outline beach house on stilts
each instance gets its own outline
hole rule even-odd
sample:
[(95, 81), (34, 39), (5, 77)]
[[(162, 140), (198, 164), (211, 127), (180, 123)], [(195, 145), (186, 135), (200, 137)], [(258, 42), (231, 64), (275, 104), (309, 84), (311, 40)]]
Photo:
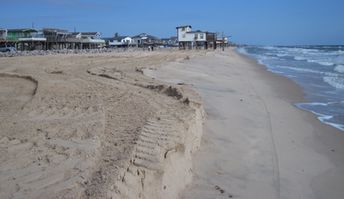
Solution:
[(192, 26), (188, 25), (185, 26), (180, 26), (176, 27), (177, 31), (178, 45), (180, 50), (181, 49), (206, 49), (211, 48), (216, 49), (216, 33), (205, 31), (196, 30), (198, 31), (192, 31)]

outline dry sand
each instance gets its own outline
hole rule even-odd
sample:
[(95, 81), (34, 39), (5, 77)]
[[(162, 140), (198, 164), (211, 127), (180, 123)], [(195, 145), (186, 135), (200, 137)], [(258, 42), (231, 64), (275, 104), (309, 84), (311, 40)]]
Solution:
[(273, 199), (344, 199), (344, 133), (333, 128), (322, 124), (311, 114), (300, 110), (293, 106), (293, 102), (300, 102), (304, 100), (302, 90), (295, 84), (289, 80), (266, 71), (264, 67), (230, 49), (224, 52), (219, 51), (207, 54), (201, 58), (186, 60), (169, 64), (156, 71), (146, 70), (146, 74), (171, 83), (181, 83), (192, 84), (202, 96), (206, 113), (206, 122), (200, 151), (196, 153), (193, 163), (194, 178), (192, 183), (184, 191), (180, 197), (185, 199), (216, 198)]
[[(344, 199), (344, 133), (322, 124), (312, 115), (297, 109), (291, 104), (303, 100), (302, 91), (288, 79), (266, 72), (264, 67), (236, 53), (231, 49), (227, 51), (174, 51), (115, 53), (92, 55), (64, 55), (5, 58), (0, 58), (0, 198), (194, 198), (293, 199), (297, 198), (316, 199), (325, 198)], [(200, 96), (192, 90), (190, 84), (198, 91), (203, 98), (207, 118), (202, 138), (203, 107)]]
[(113, 53), (93, 55), (59, 55), (5, 58), (0, 58), (0, 198), (150, 198), (176, 198), (178, 193), (191, 181), (191, 154), (199, 148), (202, 133), (203, 111), (200, 97), (186, 86), (169, 86), (142, 74), (143, 68), (153, 68), (168, 62), (182, 60), (187, 56), (191, 57), (205, 54), (205, 52), (166, 51), (148, 52)]

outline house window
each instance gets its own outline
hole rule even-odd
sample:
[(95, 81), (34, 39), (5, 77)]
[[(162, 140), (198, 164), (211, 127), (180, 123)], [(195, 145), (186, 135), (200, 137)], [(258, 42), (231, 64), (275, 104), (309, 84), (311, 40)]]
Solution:
[(204, 34), (200, 34), (200, 39), (204, 39)]
[(182, 27), (182, 31), (185, 31), (185, 27)]
[(195, 39), (198, 39), (198, 34), (195, 34)]

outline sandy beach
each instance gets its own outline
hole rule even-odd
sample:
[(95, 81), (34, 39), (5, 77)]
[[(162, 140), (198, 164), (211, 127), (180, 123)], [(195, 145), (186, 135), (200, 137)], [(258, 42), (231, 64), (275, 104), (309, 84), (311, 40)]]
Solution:
[(3, 58), (0, 62), (0, 198), (174, 198), (191, 180), (191, 154), (199, 148), (204, 114), (201, 101), (197, 94), (185, 86), (170, 86), (143, 75), (142, 70), (146, 68), (154, 68), (166, 63), (204, 54), (206, 52), (193, 52), (169, 51), (156, 52), (145, 51), (84, 55), (67, 55)]
[(285, 78), (266, 71), (265, 67), (237, 53), (232, 49), (228, 51), (210, 53), (204, 57), (167, 65), (157, 71), (148, 71), (148, 75), (173, 83), (183, 83), (193, 85), (203, 98), (206, 112), (206, 122), (200, 150), (195, 156), (193, 163), (193, 182), (182, 193), (181, 198), (243, 198), (248, 199), (255, 198), (274, 199), (278, 198), (289, 199), (302, 198), (313, 199), (334, 198), (339, 199), (344, 197), (343, 185), (344, 181), (344, 133), (338, 130), (320, 123), (314, 115), (297, 109), (292, 103), (304, 101), (302, 90), (293, 82)]
[(0, 198), (172, 198), (205, 198), (320, 199), (344, 199), (344, 133), (321, 123), (310, 113), (297, 109), (292, 103), (304, 101), (302, 90), (292, 81), (266, 71), (264, 67), (230, 49), (223, 51), (185, 51), (173, 50), (122, 52), (76, 55), (55, 55), (0, 58)]

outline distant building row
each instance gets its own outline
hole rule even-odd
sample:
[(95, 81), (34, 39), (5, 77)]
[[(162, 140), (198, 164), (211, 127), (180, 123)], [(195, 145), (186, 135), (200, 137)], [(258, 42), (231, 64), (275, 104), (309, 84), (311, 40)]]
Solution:
[(27, 29), (0, 29), (0, 42), (8, 44), (14, 46), (20, 50), (33, 50), (37, 49), (41, 50), (70, 48), (71, 49), (81, 49), (98, 48), (104, 46), (105, 42), (104, 40), (100, 39), (100, 32), (69, 32), (66, 30), (47, 28), (40, 30), (29, 28)]
[(134, 46), (138, 47), (157, 46), (165, 46), (176, 47), (178, 44), (177, 37), (165, 38), (161, 39), (155, 36), (150, 35), (146, 33), (142, 33), (138, 35), (130, 37), (131, 36), (120, 36), (116, 33), (114, 37), (108, 38), (104, 38), (105, 41), (107, 46), (112, 47), (119, 47)]
[(176, 27), (177, 31), (177, 37), (174, 37), (163, 39), (144, 33), (134, 36), (120, 36), (117, 34), (110, 38), (102, 38), (100, 32), (70, 32), (66, 30), (51, 28), (46, 28), (39, 30), (31, 28), (23, 29), (0, 29), (0, 44), (10, 45), (19, 50), (43, 50), (66, 49), (87, 49), (109, 47), (129, 47), (133, 46), (138, 47), (161, 46), (178, 47), (181, 49), (206, 49), (211, 48), (215, 49), (219, 46), (223, 46), (228, 44), (228, 39), (223, 37), (218, 37), (216, 33), (205, 31), (192, 31), (192, 26), (189, 25), (183, 26)]
[(0, 29), (0, 43), (5, 43), (14, 47), (19, 50), (43, 50), (66, 49), (87, 49), (109, 47), (124, 47), (131, 46), (142, 47), (163, 45), (166, 46), (177, 46), (177, 39), (173, 37), (168, 39), (160, 39), (157, 37), (144, 33), (132, 37), (128, 36), (119, 36), (117, 33), (114, 37), (108, 38), (102, 38), (100, 32), (70, 32), (66, 30), (51, 28), (45, 28), (41, 30), (29, 28), (27, 29)]

